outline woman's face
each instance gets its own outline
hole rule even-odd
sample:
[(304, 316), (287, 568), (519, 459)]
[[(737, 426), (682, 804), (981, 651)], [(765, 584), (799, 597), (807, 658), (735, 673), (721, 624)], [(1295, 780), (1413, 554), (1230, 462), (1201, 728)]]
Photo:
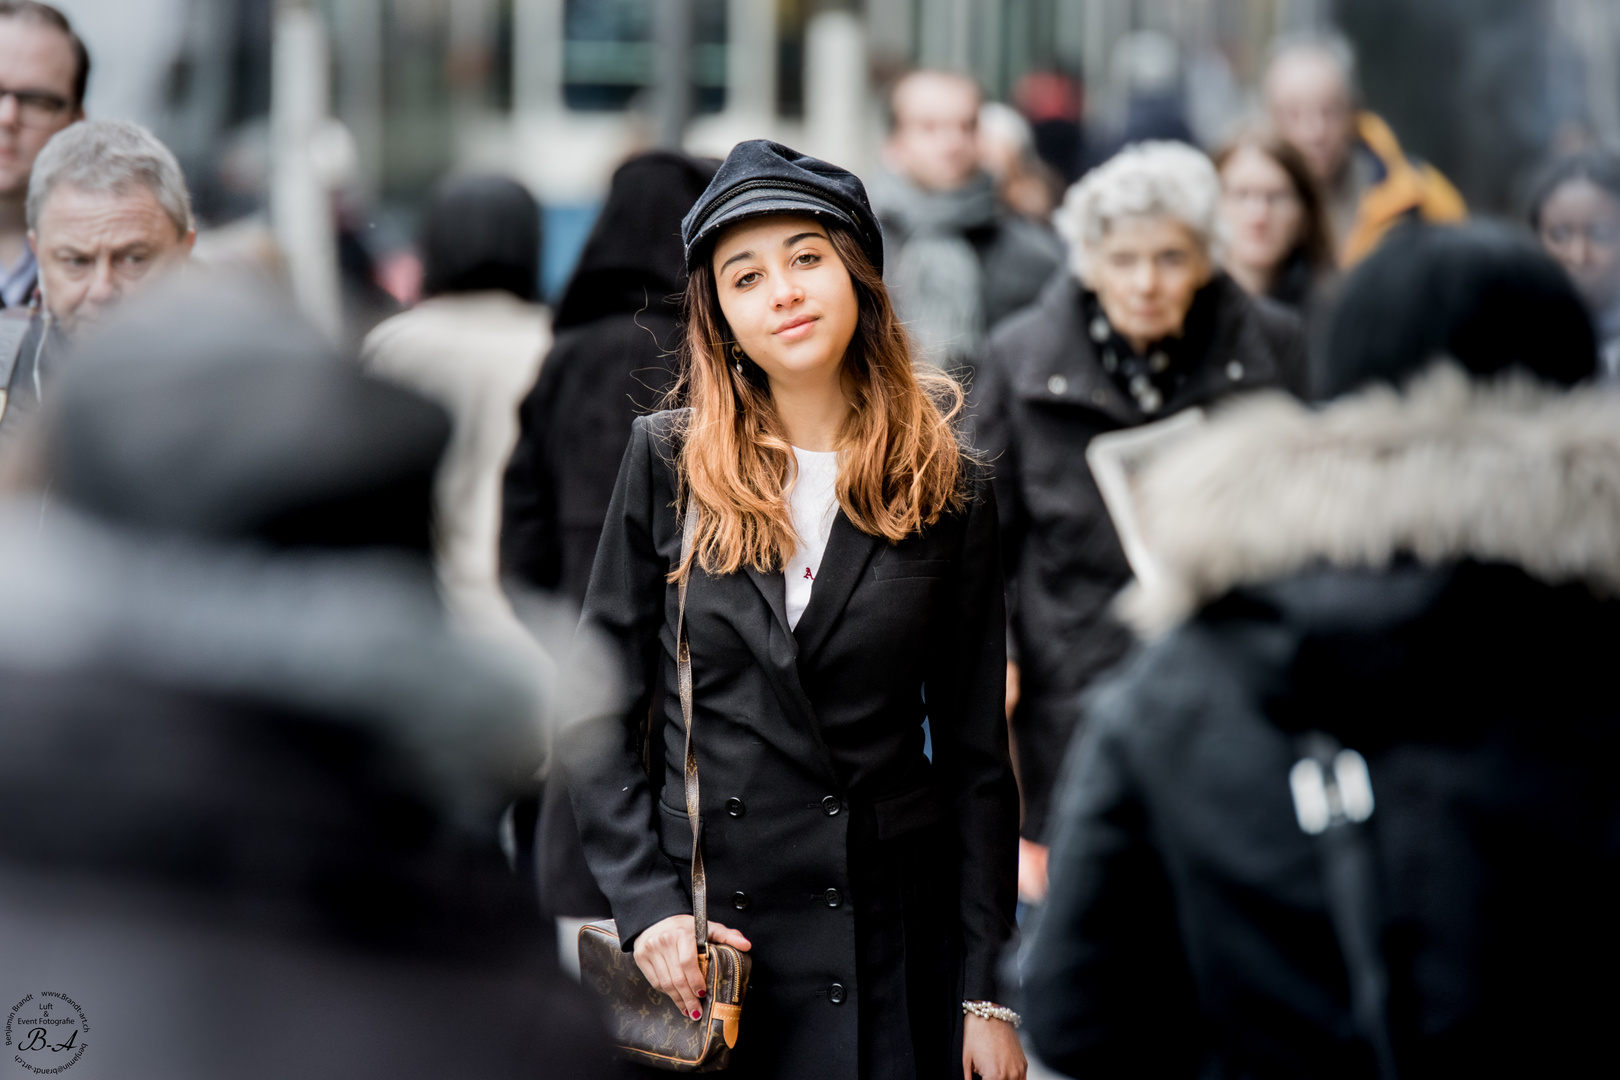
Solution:
[(1208, 255), (1191, 229), (1169, 217), (1119, 220), (1088, 252), (1088, 280), (1112, 326), (1138, 350), (1163, 339), (1180, 335), (1197, 291), (1210, 280), (1212, 269)]
[(1222, 192), (1221, 213), (1228, 227), (1230, 242), (1225, 254), (1228, 262), (1249, 270), (1268, 275), (1275, 272), (1301, 239), (1305, 222), (1303, 204), (1286, 171), (1266, 153), (1254, 146), (1242, 146), (1230, 155), (1221, 173)]
[(1564, 266), (1589, 304), (1600, 313), (1620, 302), (1620, 200), (1587, 179), (1581, 178), (1564, 183), (1554, 190), (1542, 206), (1539, 235), (1545, 250)]
[(720, 307), (743, 351), (767, 373), (772, 385), (805, 384), (837, 376), (858, 321), (858, 303), (850, 275), (833, 246), (826, 227), (812, 216), (782, 215), (744, 221), (724, 231), (715, 246), (712, 261)]

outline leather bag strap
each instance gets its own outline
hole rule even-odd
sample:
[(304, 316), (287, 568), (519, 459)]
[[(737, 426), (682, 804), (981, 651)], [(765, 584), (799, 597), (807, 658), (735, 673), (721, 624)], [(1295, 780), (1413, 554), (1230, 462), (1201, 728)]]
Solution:
[[(687, 814), (692, 834), (691, 884), (697, 953), (701, 957), (706, 956), (708, 922), (707, 915), (706, 880), (700, 840), (701, 828), (698, 769), (693, 736), (693, 683), (689, 643), (684, 619), (690, 568), (678, 583), (677, 644), (677, 664), (678, 686), (685, 736), (684, 782)], [(682, 532), (681, 559), (684, 565), (693, 546), (698, 520), (697, 503), (689, 495)]]

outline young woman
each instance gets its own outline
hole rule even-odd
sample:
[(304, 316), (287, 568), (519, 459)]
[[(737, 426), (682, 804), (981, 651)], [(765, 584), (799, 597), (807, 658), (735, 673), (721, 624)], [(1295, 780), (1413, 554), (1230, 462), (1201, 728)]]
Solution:
[(1328, 218), (1319, 190), (1301, 154), (1277, 137), (1248, 132), (1236, 138), (1214, 158), (1221, 182), (1220, 214), (1227, 233), (1223, 262), (1225, 270), (1252, 295), (1267, 297), (1299, 311), (1307, 305), (1317, 284), (1332, 272), (1334, 243)]
[[(700, 990), (688, 876), (691, 836), (683, 804), (683, 741), (675, 661), (676, 581), (689, 574), (687, 618), (711, 938), (751, 951), (754, 971), (729, 1076), (784, 1078), (1024, 1077), (1012, 1013), (997, 1005), (996, 958), (1013, 934), (1018, 808), (1003, 719), (1004, 615), (993, 495), (952, 430), (962, 391), (943, 374), (917, 371), (881, 280), (882, 238), (859, 179), (838, 168), (761, 140), (738, 146), (682, 225), (689, 272), (678, 409), (636, 421), (596, 559), (583, 617), (619, 646), (631, 694), (619, 717), (567, 731), (561, 747), (587, 858), (614, 911), (621, 937), (650, 981), (694, 1013)], [(686, 506), (698, 508), (697, 538), (687, 561), (679, 559)], [(651, 708), (651, 747), (644, 770), (640, 732)]]
[(1590, 150), (1558, 159), (1545, 169), (1534, 186), (1530, 207), (1530, 222), (1544, 250), (1563, 266), (1588, 306), (1598, 330), (1600, 374), (1611, 382), (1620, 378), (1620, 157), (1607, 150)]

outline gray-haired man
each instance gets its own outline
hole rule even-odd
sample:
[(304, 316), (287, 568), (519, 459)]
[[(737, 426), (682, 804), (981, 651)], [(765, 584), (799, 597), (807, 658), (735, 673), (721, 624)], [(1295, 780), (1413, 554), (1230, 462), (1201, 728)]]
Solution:
[(39, 407), (45, 391), (58, 337), (75, 335), (121, 299), (185, 263), (196, 239), (189, 195), (179, 165), (171, 152), (144, 127), (130, 122), (97, 120), (77, 123), (52, 138), (35, 161), (26, 204), (29, 242), (38, 260), (43, 314), (35, 313), (24, 327), (14, 316), (0, 321), (0, 383), (6, 391), (0, 410), (0, 442), (16, 428), (21, 416)]

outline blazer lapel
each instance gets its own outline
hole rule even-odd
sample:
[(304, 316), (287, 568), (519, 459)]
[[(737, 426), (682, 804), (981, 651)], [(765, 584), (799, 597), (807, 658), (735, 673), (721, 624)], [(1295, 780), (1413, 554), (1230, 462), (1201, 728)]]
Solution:
[(799, 647), (799, 662), (801, 667), (812, 660), (835, 626), (852, 593), (861, 580), (868, 564), (881, 541), (856, 529), (840, 508), (836, 515), (820, 565), (820, 572), (812, 587), (810, 600), (794, 631)]
[(785, 581), (782, 573), (768, 574), (748, 565), (746, 572), (766, 601), (782, 630), (791, 636), (791, 629), (788, 623), (785, 606)]
[[(833, 760), (822, 738), (817, 717), (800, 679), (798, 661), (800, 650), (798, 640), (788, 626), (785, 605), (785, 579), (782, 573), (768, 574), (749, 566), (745, 572), (766, 602), (773, 615), (765, 645), (767, 675), (775, 685), (790, 718), (797, 720), (814, 745), (824, 777), (836, 785), (839, 781)], [(766, 738), (772, 738), (770, 732), (761, 732)]]

